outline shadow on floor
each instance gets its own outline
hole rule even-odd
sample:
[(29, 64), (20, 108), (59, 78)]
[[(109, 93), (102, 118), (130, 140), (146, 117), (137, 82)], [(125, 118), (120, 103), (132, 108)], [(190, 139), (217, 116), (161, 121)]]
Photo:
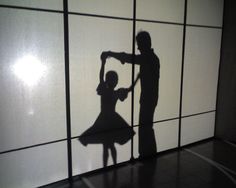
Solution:
[[(224, 187), (231, 188), (236, 188), (236, 148), (228, 143), (217, 140), (212, 140), (205, 142), (201, 142), (185, 148), (181, 150), (176, 150), (162, 153), (155, 157), (140, 161), (137, 161), (116, 167), (109, 168), (109, 169), (81, 176), (80, 178), (76, 177), (74, 182), (72, 188), (129, 188), (201, 188), (220, 188)], [(70, 188), (68, 182), (61, 182), (45, 186), (45, 188)], [(212, 164), (221, 164), (230, 177), (219, 168)]]

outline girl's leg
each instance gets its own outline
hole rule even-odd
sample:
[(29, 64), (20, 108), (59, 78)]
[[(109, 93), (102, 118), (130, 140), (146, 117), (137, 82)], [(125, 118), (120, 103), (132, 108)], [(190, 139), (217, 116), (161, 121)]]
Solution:
[(108, 146), (110, 147), (110, 148), (113, 161), (114, 164), (117, 164), (117, 152), (115, 147), (114, 144), (112, 144)]
[(103, 145), (103, 163), (104, 167), (106, 167), (108, 162), (108, 154), (109, 156), (108, 150), (108, 146), (104, 144)]

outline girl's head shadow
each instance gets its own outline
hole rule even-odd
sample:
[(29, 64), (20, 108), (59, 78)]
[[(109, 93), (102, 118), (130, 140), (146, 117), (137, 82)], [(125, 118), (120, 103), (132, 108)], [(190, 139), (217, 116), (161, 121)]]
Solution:
[(105, 82), (108, 87), (109, 88), (113, 89), (117, 86), (118, 82), (118, 75), (116, 71), (110, 70), (112, 71), (108, 71), (106, 74), (105, 78)]

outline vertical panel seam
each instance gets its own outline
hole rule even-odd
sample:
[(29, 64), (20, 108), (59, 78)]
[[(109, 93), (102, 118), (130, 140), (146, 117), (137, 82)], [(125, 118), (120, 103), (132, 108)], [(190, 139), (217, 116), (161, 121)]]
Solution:
[(183, 96), (183, 87), (184, 71), (184, 67), (185, 51), (185, 45), (186, 33), (186, 29), (187, 13), (187, 6), (188, 0), (185, 0), (184, 13), (184, 19), (183, 34), (182, 51), (182, 58), (181, 75), (180, 91), (180, 95), (179, 112), (179, 122), (178, 143), (178, 148), (182, 147), (181, 146), (181, 136), (182, 120), (182, 104), (183, 100), (182, 102)]
[(65, 64), (65, 85), (66, 103), (66, 117), (67, 135), (67, 147), (68, 165), (68, 175), (69, 181), (72, 181), (72, 162), (71, 135), (71, 123), (70, 104), (70, 82), (69, 63), (69, 37), (68, 10), (68, 2), (67, 0), (63, 0), (63, 4), (64, 26), (64, 46)]
[[(132, 35), (132, 86), (134, 83), (135, 66), (135, 42), (136, 26), (136, 0), (133, 0), (133, 26), (132, 30), (133, 28)], [(132, 96), (130, 97), (132, 97), (131, 102), (131, 124), (133, 131), (134, 129), (134, 87), (132, 87), (132, 93), (131, 91)], [(135, 159), (134, 158), (134, 137), (132, 137), (131, 142), (131, 160)]]

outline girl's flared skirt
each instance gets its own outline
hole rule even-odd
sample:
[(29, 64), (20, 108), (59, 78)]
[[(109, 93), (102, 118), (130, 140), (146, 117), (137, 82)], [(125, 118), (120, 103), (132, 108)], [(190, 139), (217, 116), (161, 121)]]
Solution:
[(83, 145), (92, 144), (108, 144), (106, 145), (117, 143), (122, 145), (126, 143), (132, 138), (135, 133), (133, 130), (128, 124), (119, 114), (115, 112), (109, 113), (103, 113), (101, 112), (93, 125), (80, 135), (79, 140)]

